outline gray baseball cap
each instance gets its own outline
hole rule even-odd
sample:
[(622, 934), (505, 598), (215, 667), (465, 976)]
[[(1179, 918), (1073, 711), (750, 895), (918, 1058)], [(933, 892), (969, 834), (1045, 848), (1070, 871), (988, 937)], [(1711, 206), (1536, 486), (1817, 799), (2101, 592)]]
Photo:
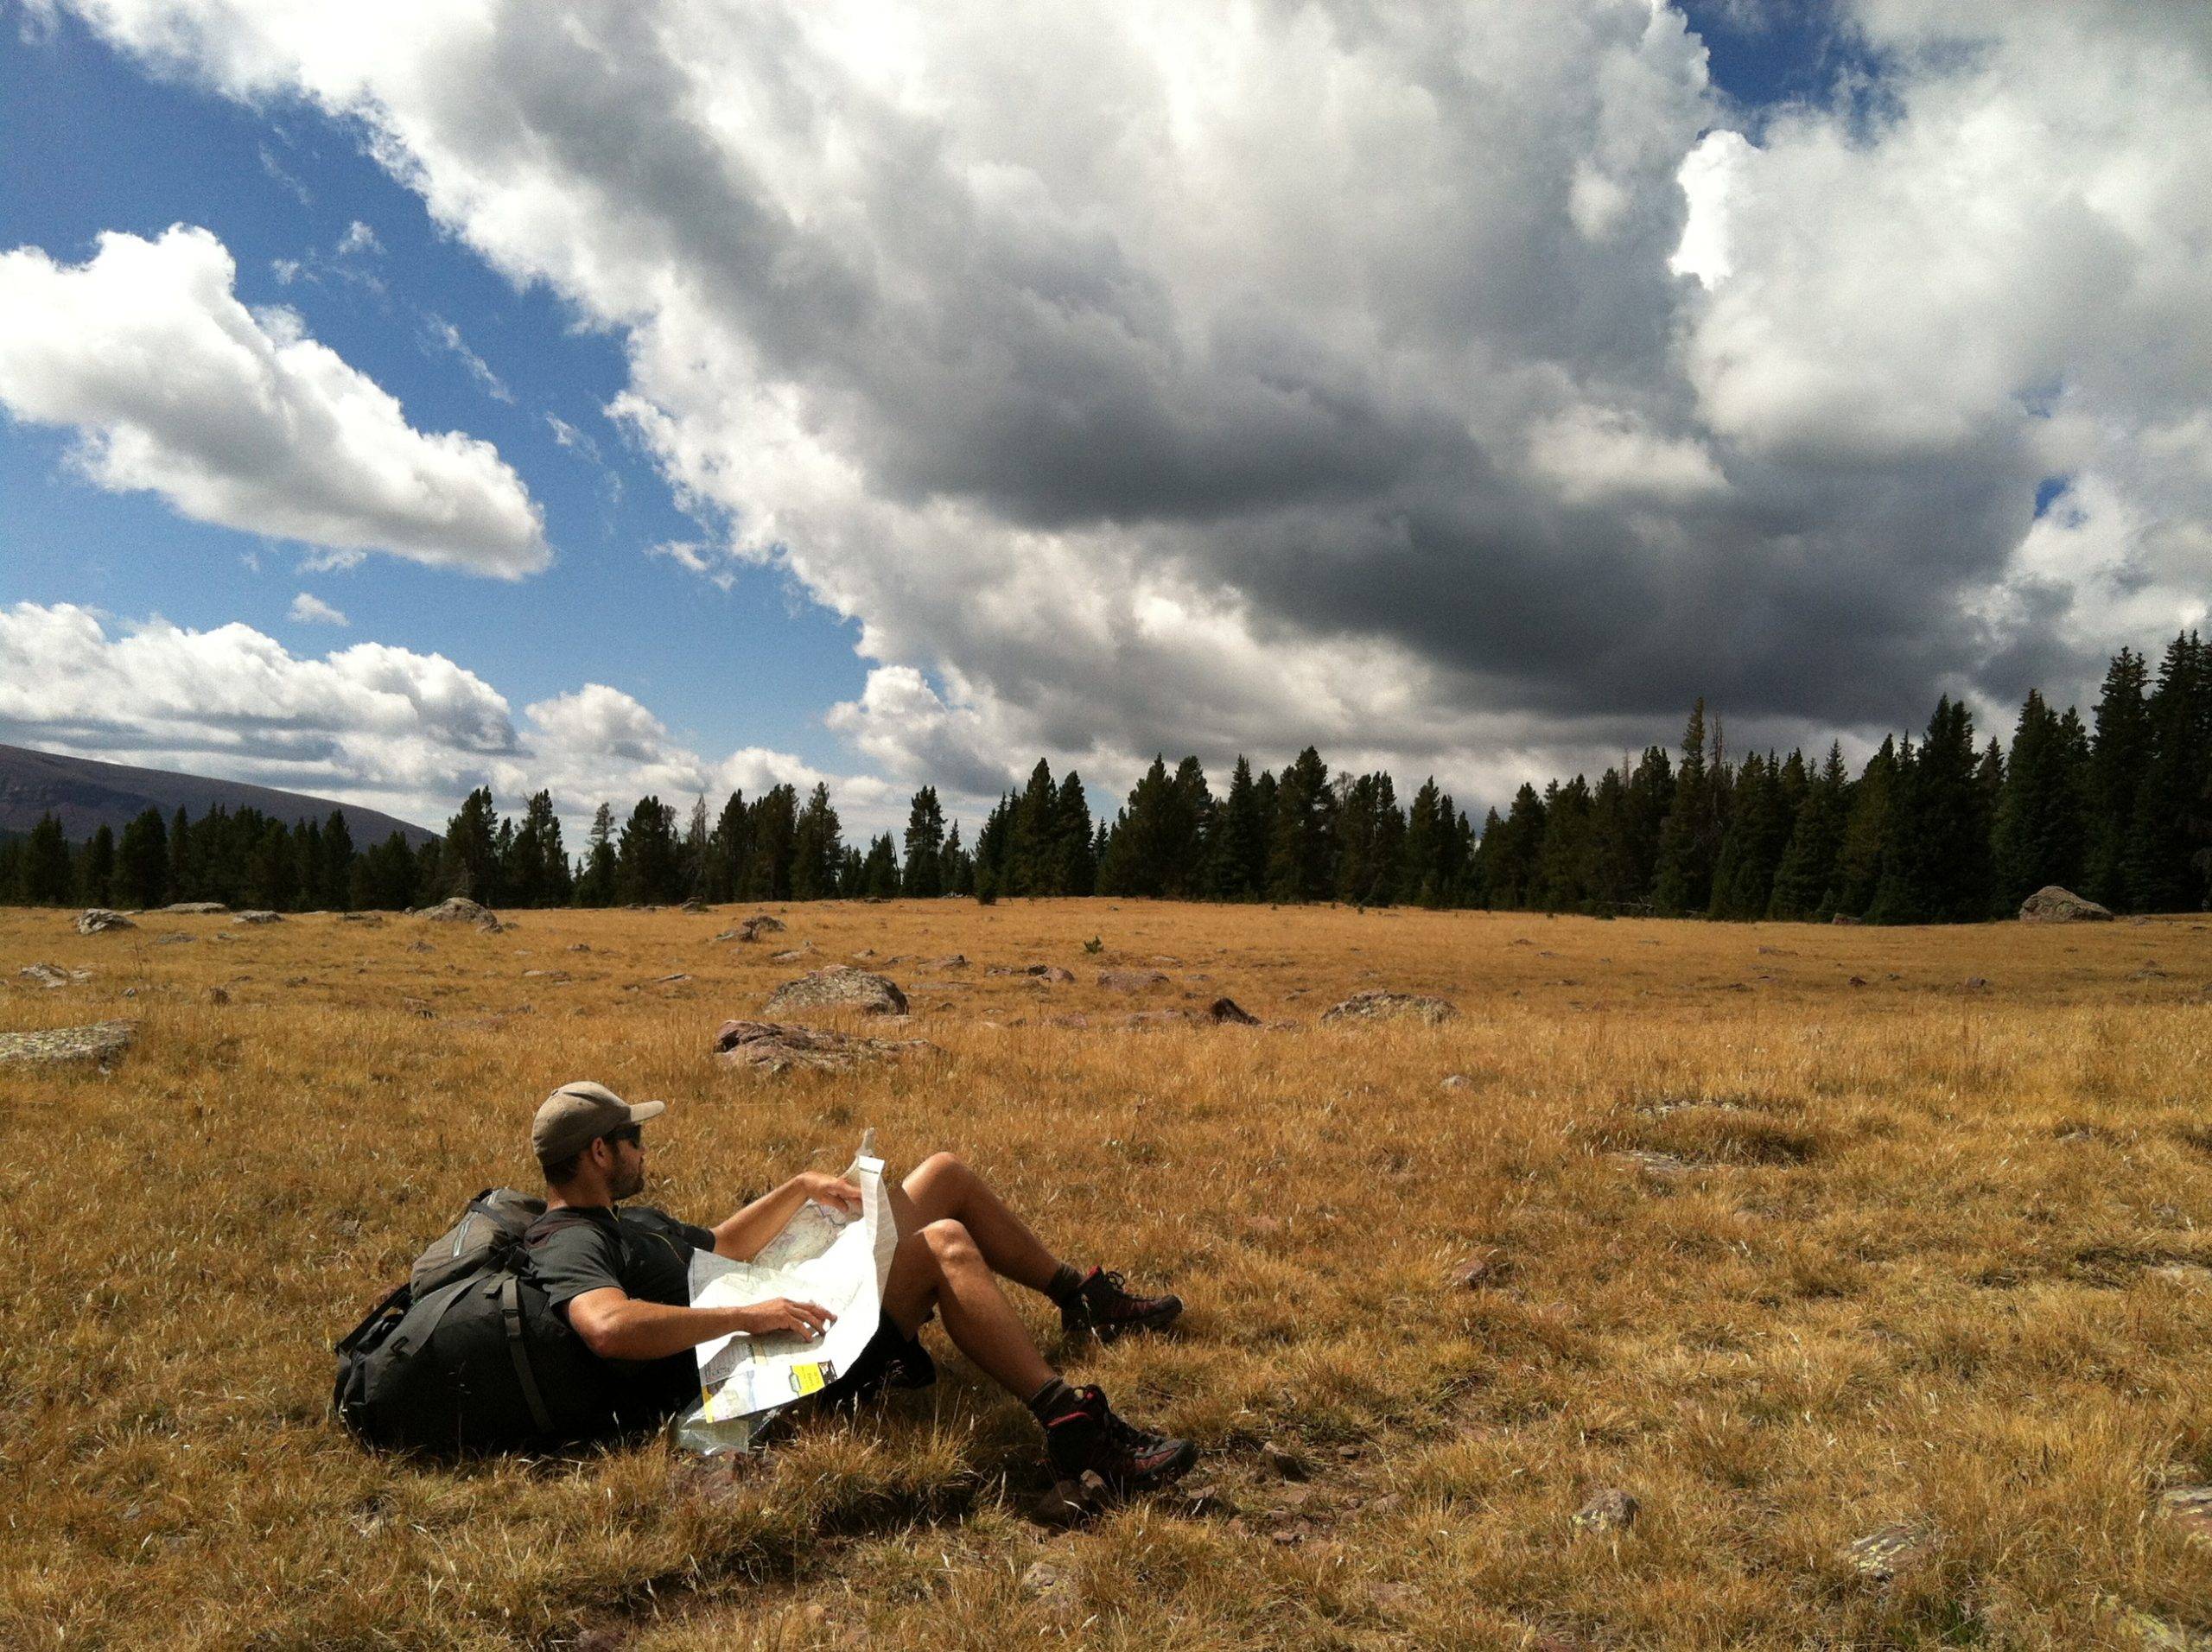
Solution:
[(556, 1162), (584, 1149), (593, 1141), (627, 1126), (655, 1118), (665, 1110), (665, 1102), (657, 1100), (631, 1105), (601, 1083), (582, 1080), (562, 1086), (545, 1099), (536, 1114), (531, 1134), (532, 1152), (542, 1161)]

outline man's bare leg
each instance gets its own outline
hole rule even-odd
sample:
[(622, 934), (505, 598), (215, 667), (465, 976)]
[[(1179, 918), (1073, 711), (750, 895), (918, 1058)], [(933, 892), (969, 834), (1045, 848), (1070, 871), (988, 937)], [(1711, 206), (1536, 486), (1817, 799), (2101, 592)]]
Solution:
[(957, 1220), (939, 1217), (910, 1229), (903, 1223), (884, 1296), (884, 1310), (906, 1334), (912, 1337), (935, 1310), (941, 1312), (948, 1335), (957, 1348), (1001, 1387), (1027, 1402), (1058, 1376), (1039, 1353), (1025, 1325), (1001, 1291), (992, 1268), (966, 1227)]
[(888, 1199), (900, 1235), (918, 1232), (933, 1223), (949, 1221), (960, 1223), (992, 1272), (1043, 1293), (1053, 1285), (1061, 1262), (969, 1166), (951, 1153), (938, 1153), (925, 1160), (897, 1186), (887, 1189)]

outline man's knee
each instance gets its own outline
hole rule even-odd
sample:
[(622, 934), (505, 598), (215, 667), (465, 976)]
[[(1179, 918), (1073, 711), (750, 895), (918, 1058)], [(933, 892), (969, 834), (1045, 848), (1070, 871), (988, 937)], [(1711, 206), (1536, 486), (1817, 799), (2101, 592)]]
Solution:
[(957, 1220), (947, 1218), (928, 1223), (916, 1236), (928, 1249), (940, 1273), (981, 1265), (981, 1256), (966, 1226)]
[(908, 1179), (924, 1184), (965, 1173), (966, 1166), (956, 1155), (949, 1152), (940, 1152), (931, 1155), (918, 1165)]

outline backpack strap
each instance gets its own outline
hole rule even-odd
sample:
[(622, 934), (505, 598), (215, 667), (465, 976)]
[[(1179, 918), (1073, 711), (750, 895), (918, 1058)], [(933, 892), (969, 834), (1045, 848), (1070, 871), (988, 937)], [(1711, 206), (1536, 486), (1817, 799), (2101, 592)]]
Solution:
[(404, 1281), (372, 1308), (353, 1331), (334, 1345), (334, 1351), (342, 1357), (349, 1354), (373, 1331), (390, 1312), (396, 1309), (403, 1312), (411, 1301), (411, 1285)]
[(541, 1434), (551, 1434), (554, 1424), (533, 1372), (524, 1338), (524, 1328), (519, 1296), (519, 1278), (511, 1272), (501, 1278), (497, 1288), (508, 1350), (533, 1420)]

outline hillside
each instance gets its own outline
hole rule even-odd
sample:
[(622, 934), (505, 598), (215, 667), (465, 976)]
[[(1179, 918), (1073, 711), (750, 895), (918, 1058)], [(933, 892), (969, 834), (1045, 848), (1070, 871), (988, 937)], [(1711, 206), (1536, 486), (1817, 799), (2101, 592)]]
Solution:
[(264, 786), (67, 756), (0, 744), (0, 834), (26, 832), (49, 810), (58, 816), (72, 841), (82, 840), (104, 824), (118, 830), (150, 805), (169, 815), (181, 806), (194, 820), (218, 805), (232, 810), (250, 807), (289, 823), (325, 817), (334, 810), (342, 810), (356, 844), (378, 843), (398, 830), (416, 847), (438, 835), (372, 809)]

